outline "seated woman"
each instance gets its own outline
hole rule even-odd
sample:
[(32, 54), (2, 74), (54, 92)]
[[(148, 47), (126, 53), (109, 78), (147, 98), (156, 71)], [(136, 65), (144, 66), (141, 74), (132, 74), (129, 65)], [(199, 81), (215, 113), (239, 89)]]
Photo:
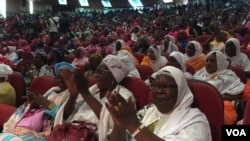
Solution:
[(186, 52), (185, 56), (186, 64), (190, 65), (191, 66), (196, 70), (194, 71), (197, 71), (204, 67), (205, 63), (206, 55), (202, 53), (202, 48), (199, 42), (195, 41), (190, 41), (187, 46), (186, 48)]
[(155, 72), (161, 68), (166, 65), (167, 61), (168, 61), (165, 56), (161, 56), (161, 50), (155, 45), (151, 46), (150, 46), (147, 52), (147, 56), (144, 57), (141, 63), (141, 65), (145, 65), (150, 66), (153, 70)]
[(102, 62), (103, 58), (100, 54), (94, 53), (92, 53), (89, 57), (89, 61), (83, 68), (84, 75), (87, 77), (92, 76), (94, 76), (95, 71), (99, 64)]
[(249, 59), (246, 54), (242, 53), (241, 54), (240, 47), (240, 43), (238, 39), (236, 38), (230, 38), (226, 41), (225, 46), (225, 54), (226, 56), (230, 61), (231, 66), (237, 66), (242, 68), (245, 72), (246, 76), (250, 77), (250, 63)]
[[(203, 80), (213, 85), (221, 93), (223, 100), (225, 100), (224, 104), (225, 118), (225, 124), (234, 124), (236, 121), (237, 116), (234, 109), (232, 109), (233, 107), (231, 103), (229, 101), (241, 99), (241, 94), (245, 88), (245, 84), (243, 84), (240, 80), (240, 79), (232, 70), (228, 69), (227, 70), (228, 63), (224, 54), (219, 51), (211, 51), (207, 56), (206, 60), (206, 64), (204, 68), (194, 74), (192, 78), (197, 79)], [(226, 113), (230, 110), (232, 112), (228, 113)]]
[(50, 132), (52, 125), (53, 127), (54, 119), (58, 110), (65, 99), (69, 96), (69, 92), (62, 77), (62, 72), (60, 71), (66, 68), (73, 70), (74, 68), (72, 65), (64, 62), (55, 65), (55, 69), (56, 75), (55, 79), (58, 86), (53, 87), (46, 92), (43, 96), (39, 94), (29, 91), (27, 95), (27, 102), (20, 106), (4, 125), (3, 132), (4, 133), (0, 133), (0, 140), (5, 141), (3, 140), (8, 140), (8, 141), (12, 140), (25, 141), (29, 140), (30, 141), (47, 141), (46, 137)]
[(162, 52), (165, 53), (170, 53), (174, 51), (179, 51), (178, 47), (177, 46), (176, 44), (175, 46), (175, 38), (174, 37), (170, 35), (166, 35), (165, 37), (164, 35), (164, 41), (162, 46), (161, 47)]
[(134, 61), (134, 57), (131, 53), (126, 50), (122, 50), (118, 51), (117, 55), (121, 60), (122, 61), (126, 64), (129, 69), (129, 73), (128, 76), (137, 77), (137, 78), (141, 78), (139, 73), (135, 65)]
[(98, 66), (95, 72), (96, 84), (89, 88), (87, 79), (84, 76), (80, 70), (76, 70), (73, 74), (72, 72), (65, 69), (64, 72), (63, 78), (67, 81), (67, 85), (71, 94), (64, 104), (59, 110), (59, 114), (57, 114), (55, 122), (57, 124), (61, 124), (64, 122), (71, 122), (75, 120), (80, 121), (85, 121), (94, 123), (98, 124), (98, 133), (100, 141), (104, 141), (107, 139), (107, 135), (109, 130), (112, 126), (112, 121), (109, 113), (104, 104), (107, 100), (105, 96), (108, 91), (118, 91), (123, 98), (127, 99), (134, 95), (130, 91), (121, 85), (119, 83), (128, 75), (129, 71), (127, 67), (117, 56), (113, 55), (109, 55), (104, 58), (102, 63)]
[[(208, 121), (205, 115), (197, 108), (192, 108), (191, 105), (193, 102), (193, 95), (181, 70), (175, 67), (171, 66), (166, 66), (158, 71), (157, 74), (150, 87), (153, 101), (152, 100), (153, 104), (148, 105), (143, 109), (137, 112), (137, 116), (135, 110), (133, 106), (134, 101), (131, 99), (127, 102), (117, 93), (111, 94), (110, 91), (107, 95), (108, 102), (106, 105), (114, 121), (114, 128), (113, 128), (110, 141), (125, 140), (126, 136), (126, 131), (128, 131), (132, 137), (139, 141), (171, 140), (180, 141), (186, 140), (193, 141), (211, 141), (212, 139), (210, 128)], [(127, 140), (133, 140), (129, 136)]]
[(174, 67), (178, 68), (183, 71), (184, 74), (186, 78), (192, 78), (192, 74), (186, 71), (186, 67), (185, 58), (183, 53), (177, 51), (173, 51), (173, 52), (169, 54), (168, 63), (166, 65), (174, 66)]
[(75, 66), (76, 67), (81, 67), (79, 68), (83, 67), (86, 63), (88, 63), (89, 58), (87, 57), (87, 53), (88, 54), (86, 49), (83, 47), (78, 47), (75, 52), (75, 59), (73, 60), (71, 64)]
[(5, 64), (0, 64), (0, 103), (3, 103), (11, 106), (15, 106), (16, 104), (16, 94), (15, 90), (12, 85), (8, 82), (8, 76), (13, 73), (13, 70), (10, 68), (11, 67)]
[(44, 76), (42, 75), (49, 76), (54, 76), (54, 74), (50, 67), (47, 64), (47, 54), (44, 52), (40, 51), (36, 51), (34, 54), (33, 63), (35, 67), (34, 72), (34, 77), (39, 76)]

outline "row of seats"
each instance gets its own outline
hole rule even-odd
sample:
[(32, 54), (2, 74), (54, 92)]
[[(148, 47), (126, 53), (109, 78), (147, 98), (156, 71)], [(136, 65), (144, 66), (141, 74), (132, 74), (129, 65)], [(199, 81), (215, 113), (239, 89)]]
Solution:
[[(188, 80), (188, 83), (190, 88), (194, 95), (194, 103), (191, 105), (194, 107), (198, 107), (201, 111), (205, 113), (209, 121), (214, 141), (219, 141), (221, 137), (221, 126), (223, 123), (223, 104), (222, 99), (219, 93), (214, 87), (207, 83), (202, 81), (192, 80)], [(132, 77), (127, 77), (121, 82), (121, 86), (122, 85), (129, 89), (134, 95), (137, 100), (137, 108), (139, 109), (151, 102), (152, 100), (148, 86), (145, 84), (143, 80), (138, 78)], [(32, 82), (29, 89), (32, 91), (39, 93), (44, 93), (50, 88), (56, 85), (55, 81), (53, 77), (43, 76), (37, 76)], [(15, 110), (15, 108), (10, 106), (4, 106), (1, 103), (0, 108), (1, 114), (5, 115), (0, 117), (0, 126), (3, 126), (3, 124), (8, 118)], [(89, 78), (89, 86), (91, 86), (96, 83), (94, 78)], [(213, 101), (213, 103), (211, 106), (211, 101)]]

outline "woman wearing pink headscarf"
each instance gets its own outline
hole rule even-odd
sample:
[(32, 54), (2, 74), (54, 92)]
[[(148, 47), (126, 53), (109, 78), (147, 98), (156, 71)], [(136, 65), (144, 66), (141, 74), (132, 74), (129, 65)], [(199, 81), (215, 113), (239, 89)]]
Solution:
[(88, 63), (89, 58), (87, 56), (87, 50), (83, 47), (78, 47), (75, 52), (75, 58), (72, 62), (71, 64), (75, 66), (75, 67), (79, 66), (83, 66), (87, 63)]

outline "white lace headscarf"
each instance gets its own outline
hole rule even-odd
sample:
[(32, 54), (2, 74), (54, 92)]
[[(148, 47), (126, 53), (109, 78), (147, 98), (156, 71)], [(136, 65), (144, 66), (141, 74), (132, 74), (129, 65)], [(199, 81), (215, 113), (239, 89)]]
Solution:
[(117, 83), (120, 83), (123, 78), (124, 78), (128, 75), (129, 71), (129, 70), (125, 63), (124, 63), (115, 55), (107, 55), (103, 60), (103, 62), (109, 69), (112, 73)]

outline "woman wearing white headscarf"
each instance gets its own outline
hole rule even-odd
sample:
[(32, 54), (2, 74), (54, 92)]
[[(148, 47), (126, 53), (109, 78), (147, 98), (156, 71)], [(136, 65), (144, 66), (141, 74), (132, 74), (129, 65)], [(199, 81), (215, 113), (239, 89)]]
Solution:
[(186, 71), (186, 65), (184, 55), (183, 53), (177, 51), (173, 51), (173, 52), (169, 54), (168, 62), (167, 65), (170, 65), (178, 68), (182, 70), (186, 78), (192, 78), (192, 74)]
[(174, 51), (179, 51), (179, 50), (176, 44), (175, 43), (175, 38), (174, 37), (170, 35), (166, 35), (164, 38), (164, 42), (162, 46), (161, 47), (162, 52), (166, 53), (170, 53)]
[(127, 99), (133, 95), (129, 90), (119, 84), (124, 78), (128, 75), (129, 71), (127, 67), (117, 56), (113, 55), (109, 55), (104, 58), (102, 63), (97, 67), (95, 74), (96, 84), (88, 88), (88, 84), (87, 80), (79, 69), (79, 71), (75, 71), (73, 75), (70, 71), (64, 70), (64, 75), (63, 79), (67, 80), (67, 86), (69, 86), (69, 90), (71, 94), (70, 96), (62, 106), (59, 110), (55, 120), (55, 124), (61, 124), (64, 122), (71, 122), (75, 120), (81, 121), (85, 121), (95, 123), (98, 125), (98, 129), (99, 141), (106, 141), (108, 132), (111, 127), (112, 129), (113, 122), (108, 111), (104, 105), (107, 100), (105, 96), (108, 91), (118, 91), (123, 98)]
[(193, 78), (205, 81), (211, 84), (219, 91), (222, 96), (223, 100), (228, 100), (224, 102), (224, 109), (225, 113), (224, 118), (224, 123), (227, 124), (234, 124), (236, 121), (237, 116), (235, 111), (230, 101), (234, 100), (241, 99), (241, 94), (245, 88), (245, 84), (242, 83), (240, 79), (232, 70), (228, 69), (227, 70), (228, 63), (225, 56), (222, 52), (218, 51), (211, 51), (207, 56), (206, 60), (206, 64), (204, 68), (197, 72), (193, 75)]
[[(210, 128), (208, 121), (205, 115), (197, 108), (192, 108), (191, 105), (193, 102), (193, 95), (188, 86), (186, 79), (181, 70), (175, 67), (171, 66), (166, 66), (158, 71), (154, 81), (152, 82), (151, 87), (151, 91), (153, 100), (153, 104), (148, 105), (143, 109), (137, 112), (137, 116), (135, 110), (132, 105), (134, 101), (130, 100), (127, 102), (118, 95), (111, 95), (110, 92), (107, 96), (109, 101), (106, 105), (110, 112), (115, 122), (114, 128), (111, 137), (111, 141), (125, 140), (126, 136), (126, 129), (134, 139), (126, 139), (128, 140), (132, 140), (136, 139), (137, 141), (154, 140), (170, 140), (181, 141), (185, 140), (192, 141), (210, 141), (212, 140)], [(119, 108), (116, 108), (118, 104)]]
[(16, 102), (16, 94), (15, 90), (11, 84), (7, 81), (8, 79), (8, 75), (12, 74), (13, 72), (13, 71), (9, 66), (4, 64), (0, 64), (0, 103), (3, 103), (8, 105), (15, 106)]
[(230, 38), (226, 41), (225, 46), (225, 51), (224, 51), (226, 56), (230, 61), (231, 66), (238, 66), (242, 68), (245, 72), (247, 76), (250, 76), (250, 63), (249, 59), (246, 54), (242, 53), (241, 54), (240, 47), (240, 43), (238, 39), (236, 38)]
[(117, 55), (121, 60), (122, 61), (126, 64), (129, 70), (129, 72), (128, 76), (130, 76), (140, 78), (140, 75), (135, 65), (134, 61), (134, 57), (131, 53), (126, 50), (121, 50), (119, 51), (118, 51)]
[(205, 63), (206, 55), (202, 53), (202, 47), (199, 42), (195, 41), (190, 41), (187, 46), (186, 49), (186, 54), (183, 56), (185, 56), (186, 64), (187, 64), (191, 66), (196, 70), (194, 71), (197, 71), (204, 67)]
[(145, 65), (150, 66), (153, 70), (155, 72), (161, 68), (166, 65), (167, 61), (166, 57), (165, 56), (161, 56), (161, 49), (155, 45), (151, 46), (150, 46), (147, 52), (147, 56), (144, 57), (141, 63), (141, 65)]

